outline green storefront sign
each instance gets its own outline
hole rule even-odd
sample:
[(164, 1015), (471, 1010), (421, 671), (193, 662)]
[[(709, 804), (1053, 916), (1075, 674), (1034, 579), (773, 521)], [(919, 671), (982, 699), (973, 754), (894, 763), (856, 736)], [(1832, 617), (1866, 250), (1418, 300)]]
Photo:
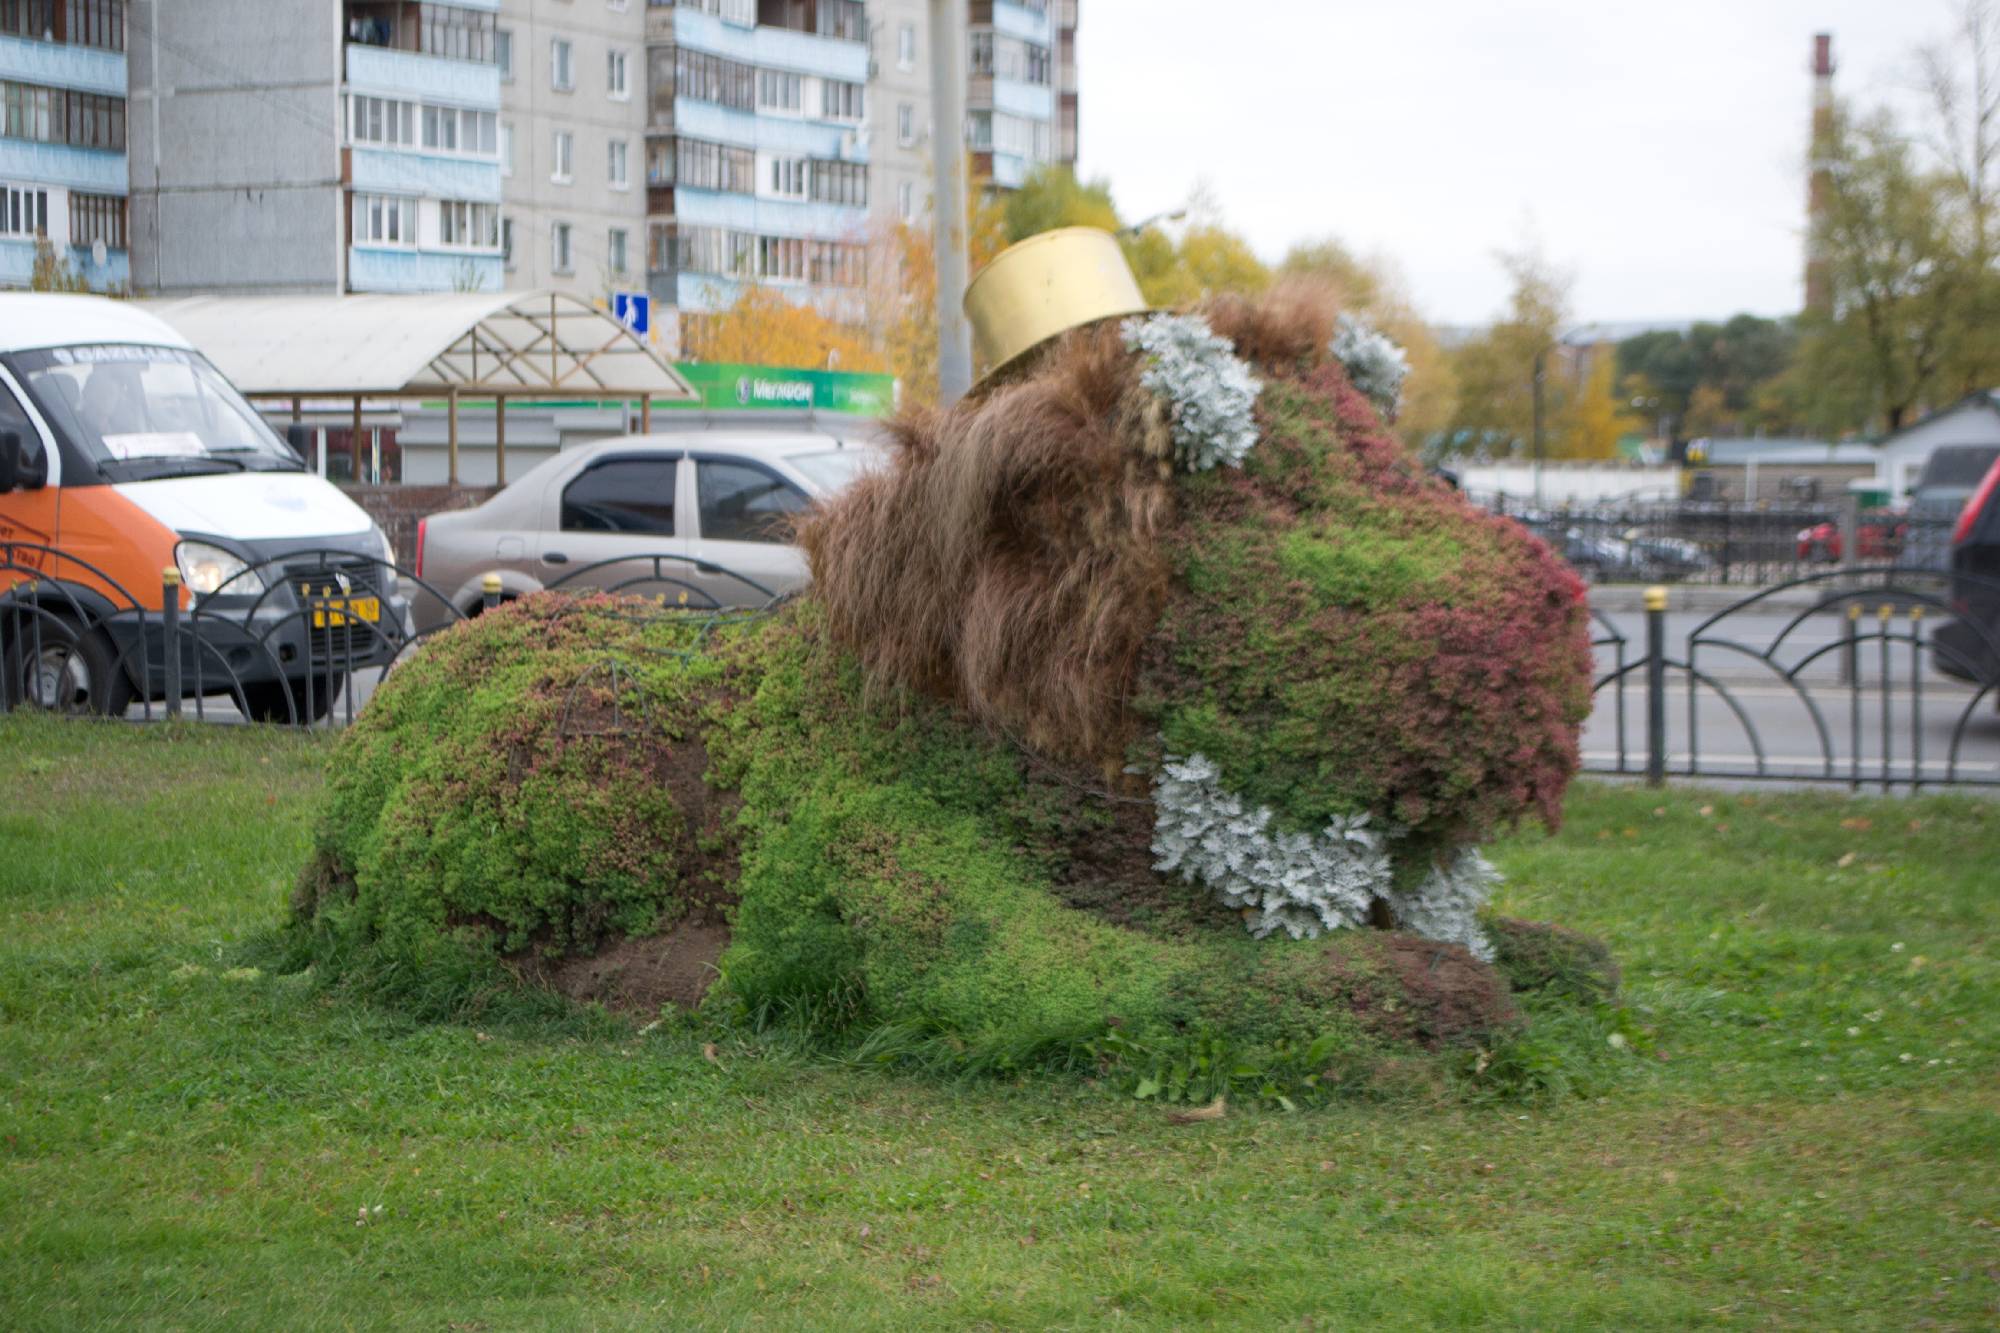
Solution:
[(718, 363), (676, 363), (675, 369), (699, 395), (699, 402), (655, 402), (656, 409), (697, 408), (709, 411), (744, 411), (792, 409), (867, 416), (887, 416), (895, 406), (895, 378), (887, 374), (823, 371)]

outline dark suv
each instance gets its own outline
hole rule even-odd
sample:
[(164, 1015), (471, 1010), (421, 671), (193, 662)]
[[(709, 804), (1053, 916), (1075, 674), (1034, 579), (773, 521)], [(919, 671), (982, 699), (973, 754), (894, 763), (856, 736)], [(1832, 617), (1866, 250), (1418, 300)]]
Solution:
[(1938, 628), (1932, 658), (1940, 672), (1981, 685), (2000, 681), (2000, 460), (1995, 460), (1965, 504), (1953, 530), (1950, 550), (1951, 604), (1957, 618)]

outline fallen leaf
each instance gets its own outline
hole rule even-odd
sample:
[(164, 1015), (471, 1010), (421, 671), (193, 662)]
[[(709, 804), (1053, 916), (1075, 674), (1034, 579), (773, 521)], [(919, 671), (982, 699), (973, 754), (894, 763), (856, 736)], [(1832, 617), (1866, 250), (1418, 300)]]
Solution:
[(1169, 1124), (1180, 1125), (1218, 1120), (1226, 1115), (1226, 1097), (1220, 1096), (1204, 1107), (1189, 1111), (1170, 1113), (1167, 1118)]
[(1844, 819), (1840, 821), (1840, 827), (1853, 831), (1867, 831), (1873, 826), (1870, 818), (1857, 816)]
[(718, 1049), (715, 1043), (710, 1042), (703, 1045), (702, 1052), (704, 1058), (719, 1068), (723, 1067), (719, 1058)]
[(1841, 856), (1836, 863), (1838, 868), (1845, 868), (1851, 866), (1857, 859), (1858, 853), (1850, 851)]

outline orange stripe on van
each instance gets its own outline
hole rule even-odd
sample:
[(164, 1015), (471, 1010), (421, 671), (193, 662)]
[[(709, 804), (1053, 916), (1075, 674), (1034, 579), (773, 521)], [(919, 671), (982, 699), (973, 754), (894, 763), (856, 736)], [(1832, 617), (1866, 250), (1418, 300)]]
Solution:
[[(162, 571), (173, 564), (178, 535), (109, 485), (63, 489), (60, 502), (60, 546), (64, 552), (90, 564), (120, 585), (118, 589), (105, 586), (104, 580), (75, 565), (66, 565), (61, 574), (98, 590), (119, 606), (127, 605), (128, 596), (144, 609), (158, 611), (163, 605)], [(188, 595), (182, 590), (182, 603), (185, 607)]]

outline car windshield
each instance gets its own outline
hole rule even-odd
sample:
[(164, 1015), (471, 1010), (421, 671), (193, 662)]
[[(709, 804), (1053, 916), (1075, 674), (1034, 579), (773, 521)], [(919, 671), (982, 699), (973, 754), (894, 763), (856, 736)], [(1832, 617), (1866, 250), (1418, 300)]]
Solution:
[(839, 449), (790, 455), (786, 461), (812, 482), (820, 495), (831, 495), (843, 490), (865, 472), (882, 464), (886, 459), (881, 451), (872, 448), (851, 446)]
[(2000, 447), (1972, 445), (1941, 447), (1933, 452), (1922, 471), (1917, 487), (1919, 491), (1938, 489), (1955, 489), (1969, 492), (1977, 487), (2000, 453)]
[(45, 416), (80, 449), (118, 475), (128, 479), (200, 471), (298, 469), (303, 463), (211, 365), (196, 352), (173, 348), (124, 345), (87, 345), (26, 352), (13, 357), (14, 367)]

